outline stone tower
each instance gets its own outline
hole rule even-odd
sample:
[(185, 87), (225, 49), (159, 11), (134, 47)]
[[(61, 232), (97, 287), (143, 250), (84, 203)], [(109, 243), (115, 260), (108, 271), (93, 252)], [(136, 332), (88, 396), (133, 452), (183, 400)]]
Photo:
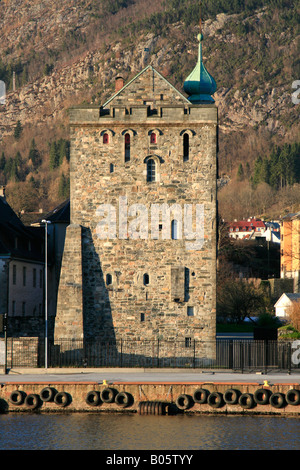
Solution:
[(156, 339), (173, 341), (182, 340), (188, 347), (194, 339), (213, 344), (215, 340), (216, 306), (216, 241), (217, 207), (216, 193), (217, 171), (217, 133), (218, 121), (217, 108), (211, 95), (215, 92), (216, 84), (203, 65), (201, 50), (203, 37), (199, 35), (199, 55), (196, 67), (184, 83), (185, 96), (176, 89), (152, 66), (148, 66), (125, 85), (119, 76), (116, 82), (116, 93), (102, 106), (75, 107), (70, 110), (71, 160), (70, 176), (71, 224), (67, 230), (58, 297), (55, 336), (56, 341), (63, 339), (149, 340)]

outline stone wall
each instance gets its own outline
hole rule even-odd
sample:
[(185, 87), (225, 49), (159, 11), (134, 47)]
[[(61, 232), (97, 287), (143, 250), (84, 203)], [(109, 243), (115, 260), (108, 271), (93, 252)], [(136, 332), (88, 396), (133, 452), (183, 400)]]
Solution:
[[(12, 382), (2, 384), (0, 391), (0, 414), (10, 412), (16, 413), (31, 412), (33, 407), (39, 413), (86, 412), (118, 412), (146, 414), (208, 413), (235, 414), (252, 414), (292, 416), (299, 416), (299, 405), (292, 405), (284, 401), (283, 406), (276, 406), (276, 400), (268, 398), (267, 404), (256, 403), (253, 397), (259, 389), (262, 396), (271, 397), (278, 393), (284, 396), (292, 390), (299, 390), (299, 384), (292, 381), (288, 383), (278, 383), (262, 386), (259, 380), (251, 382), (244, 381), (239, 383), (235, 382), (231, 383), (194, 381), (185, 383), (171, 382), (144, 383), (132, 382), (115, 382), (109, 385), (93, 382), (53, 382), (48, 385), (43, 380), (33, 383)], [(21, 403), (12, 402), (12, 395), (18, 392), (23, 396)], [(163, 405), (163, 413), (155, 412), (155, 403)], [(242, 394), (247, 394), (243, 407), (238, 401)], [(216, 398), (216, 392), (221, 397), (220, 402)], [(198, 403), (200, 395), (204, 403)], [(107, 397), (112, 397), (111, 401), (107, 403)], [(245, 407), (247, 401), (253, 404)], [(124, 400), (125, 393), (129, 401)], [(39, 397), (46, 397), (45, 402)], [(182, 401), (187, 405), (182, 408)], [(124, 402), (119, 399), (122, 394)], [(208, 398), (214, 396), (215, 400)], [(208, 399), (204, 399), (206, 393)], [(29, 395), (32, 399), (26, 399)], [(142, 407), (142, 403), (148, 406)]]
[[(216, 250), (217, 108), (213, 105), (192, 105), (150, 66), (103, 108), (75, 108), (70, 111), (71, 137), (71, 223), (82, 227), (82, 266), (84, 338), (135, 339), (193, 340), (212, 341), (215, 337)], [(185, 232), (179, 230), (176, 240), (170, 238), (171, 220), (184, 221), (184, 207), (192, 208), (193, 231), (199, 234), (203, 228), (203, 247), (190, 249)], [(170, 210), (170, 221), (162, 220), (156, 225), (157, 233), (153, 233), (153, 204), (166, 204)], [(114, 222), (111, 233), (104, 237), (99, 223), (107, 218), (108, 213), (107, 208)], [(155, 162), (155, 181), (147, 182), (147, 163), (150, 158)], [(73, 292), (71, 284), (67, 294), (63, 280), (59, 295), (71, 305)], [(189, 158), (183, 159), (183, 133), (189, 134)], [(130, 161), (125, 161), (125, 134), (130, 135)], [(203, 207), (204, 223), (196, 223), (196, 206)], [(66, 244), (75, 242), (71, 240), (72, 234), (67, 230)], [(66, 268), (74, 273), (71, 257)], [(150, 142), (153, 131), (156, 135), (156, 141)], [(174, 268), (182, 273), (174, 276)], [(64, 280), (64, 260), (61, 274)], [(104, 142), (103, 134), (108, 136)]]

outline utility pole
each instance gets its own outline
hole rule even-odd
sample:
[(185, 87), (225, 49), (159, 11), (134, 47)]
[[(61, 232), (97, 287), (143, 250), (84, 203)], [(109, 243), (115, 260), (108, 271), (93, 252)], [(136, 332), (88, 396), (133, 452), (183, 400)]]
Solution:
[(45, 368), (47, 371), (48, 365), (48, 260), (47, 233), (47, 225), (52, 223), (50, 221), (46, 220), (41, 220), (43, 221), (41, 222), (45, 224)]

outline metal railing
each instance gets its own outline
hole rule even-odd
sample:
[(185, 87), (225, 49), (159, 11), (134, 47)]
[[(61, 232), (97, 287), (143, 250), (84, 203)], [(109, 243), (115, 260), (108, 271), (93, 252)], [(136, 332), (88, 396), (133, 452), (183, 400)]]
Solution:
[[(136, 367), (149, 368), (184, 368), (219, 369), (245, 372), (278, 370), (285, 371), (300, 370), (300, 366), (294, 358), (298, 357), (293, 353), (293, 341), (260, 341), (254, 340), (218, 339), (214, 342), (190, 341), (186, 342), (151, 341), (116, 340), (112, 341), (75, 341), (63, 340), (56, 344), (48, 343), (48, 367), (83, 368), (111, 367), (130, 368)], [(45, 367), (45, 357), (44, 340), (37, 338), (9, 338), (7, 350), (7, 368), (28, 367)]]

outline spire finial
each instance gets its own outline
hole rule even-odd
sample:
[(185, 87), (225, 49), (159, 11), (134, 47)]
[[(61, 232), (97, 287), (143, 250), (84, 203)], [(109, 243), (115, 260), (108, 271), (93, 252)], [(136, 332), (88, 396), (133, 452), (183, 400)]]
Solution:
[(192, 72), (184, 82), (184, 90), (189, 96), (188, 98), (190, 102), (194, 104), (205, 103), (213, 103), (214, 101), (211, 95), (215, 94), (216, 88), (216, 84), (214, 79), (208, 72), (205, 67), (203, 63), (202, 56), (202, 49), (203, 35), (202, 30), (201, 7), (201, 1), (200, 4), (200, 17), (199, 24), (200, 30), (197, 38), (199, 42), (198, 51), (198, 60), (196, 66)]
[(201, 10), (201, 0), (200, 3), (200, 16), (199, 23), (200, 31), (200, 35), (202, 32), (202, 25)]

